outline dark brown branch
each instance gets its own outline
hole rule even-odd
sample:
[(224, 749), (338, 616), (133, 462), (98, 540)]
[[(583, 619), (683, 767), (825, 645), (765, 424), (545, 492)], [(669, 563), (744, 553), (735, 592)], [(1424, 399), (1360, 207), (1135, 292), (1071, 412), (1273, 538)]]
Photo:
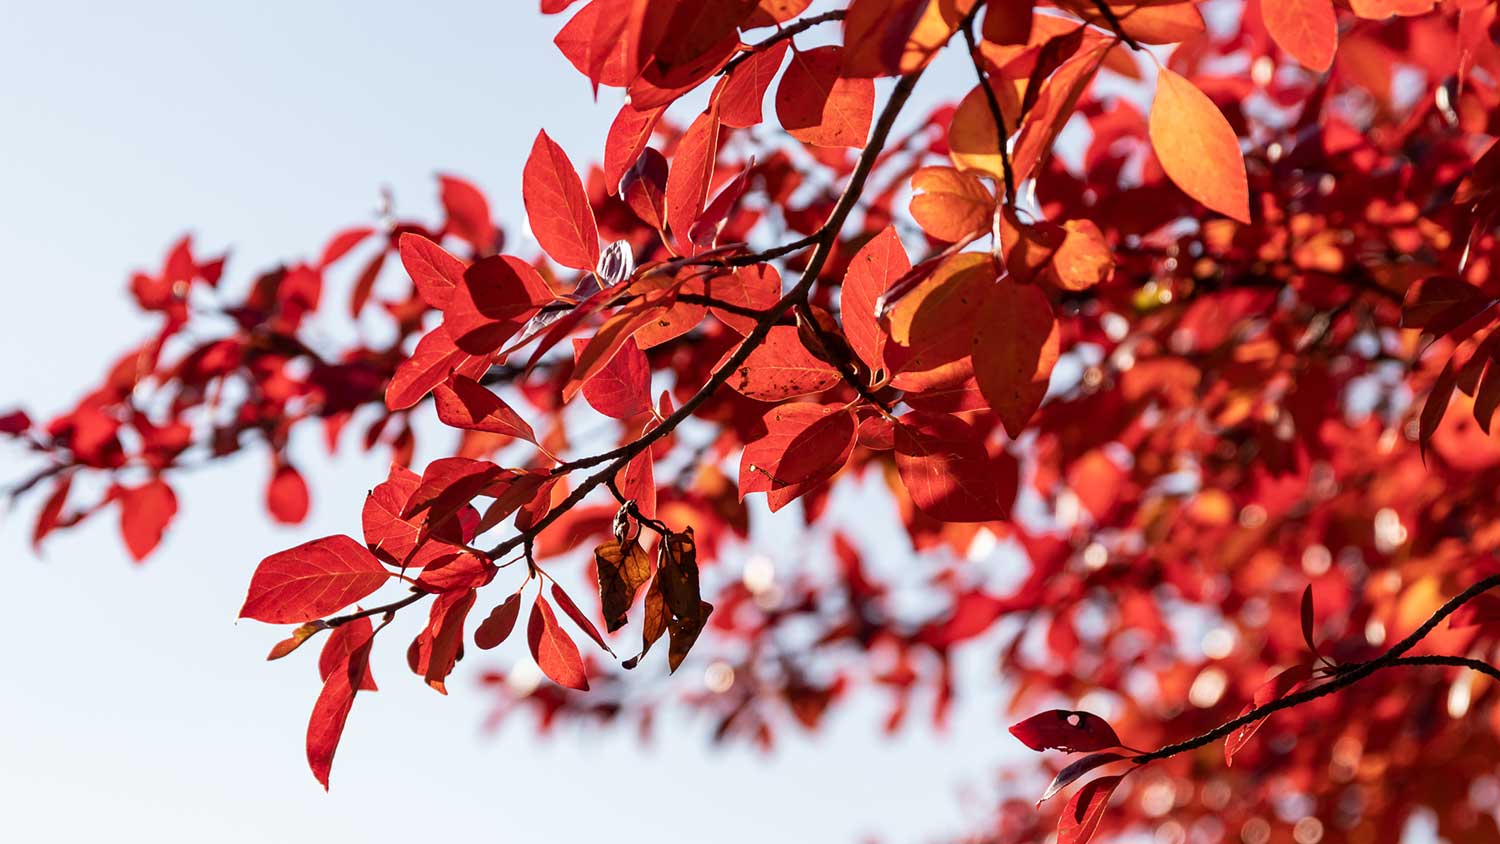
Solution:
[(979, 86), (983, 91), (997, 131), (999, 152), (1001, 157), (1005, 192), (1007, 204), (1014, 207), (1016, 193), (1013, 170), (1008, 149), (1008, 140), (1009, 134), (1000, 105), (981, 62), (977, 41), (973, 32), (973, 14), (964, 21), (962, 29), (970, 58), (979, 81)]
[(1500, 575), (1493, 575), (1476, 583), (1444, 604), (1423, 624), (1376, 659), (1356, 665), (1325, 683), (1287, 696), (1260, 707), (1195, 737), (1132, 758), (1137, 765), (1166, 758), (1207, 745), (1227, 736), (1241, 727), (1258, 721), (1272, 714), (1339, 691), (1360, 681), (1379, 670), (1400, 665), (1441, 664), (1477, 668), (1468, 661), (1457, 657), (1413, 657), (1403, 660), (1402, 655), (1413, 648), (1441, 622), (1465, 603), (1481, 593), (1500, 585)]
[(1133, 50), (1139, 51), (1143, 48), (1130, 36), (1126, 33), (1119, 18), (1111, 7), (1103, 0), (1093, 0), (1093, 4), (1105, 20), (1109, 23), (1110, 27), (1119, 38)]
[(393, 613), (429, 595), (429, 593), (414, 590), (411, 594), (402, 599), (383, 605), (328, 619), (323, 624), (330, 629), (358, 619), (379, 615), (385, 613)]
[(731, 60), (719, 71), (719, 75), (727, 75), (742, 63), (780, 41), (787, 40), (804, 31), (825, 22), (844, 19), (845, 14), (844, 10), (835, 10), (801, 19), (779, 30), (774, 34), (752, 45)]
[[(879, 409), (884, 416), (894, 420), (893, 408), (886, 402), (874, 394), (870, 389), (858, 376), (858, 368), (851, 360), (841, 365), (829, 361), (839, 373), (843, 381), (851, 387), (859, 397)], [(796, 304), (797, 312), (819, 339), (826, 351), (830, 352), (842, 342), (840, 338), (828, 332), (817, 319), (808, 302), (804, 300)]]

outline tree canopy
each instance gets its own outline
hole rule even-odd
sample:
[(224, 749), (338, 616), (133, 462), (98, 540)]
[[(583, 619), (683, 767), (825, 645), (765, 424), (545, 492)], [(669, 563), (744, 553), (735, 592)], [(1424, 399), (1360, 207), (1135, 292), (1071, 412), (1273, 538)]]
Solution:
[[(40, 499), (35, 543), (90, 518), (117, 518), (126, 551), (144, 561), (180, 514), (173, 478), (247, 449), (269, 453), (265, 509), (279, 523), (303, 521), (311, 492), (286, 448), (294, 428), (321, 429), (328, 450), (379, 450), (391, 459), (344, 534), (314, 539), (251, 564), (241, 616), (277, 626), (271, 660), (321, 640), (306, 759), (324, 788), (355, 698), (377, 690), (368, 659), (396, 615), (427, 619), (406, 651), (411, 670), (438, 693), (471, 665), (500, 716), (644, 726), (667, 700), (708, 713), (718, 739), (772, 745), (786, 730), (811, 729), (856, 695), (888, 700), (887, 732), (938, 725), (971, 679), (954, 670), (959, 652), (981, 650), (1008, 691), (1010, 735), (1039, 752), (975, 840), (1083, 844), (1098, 831), (1152, 831), (1160, 842), (1395, 842), (1415, 812), (1431, 812), (1446, 840), (1499, 843), (1500, 643), (1500, 447), (1489, 432), (1499, 399), (1500, 29), (1495, 0), (1048, 0), (541, 0), (559, 24), (555, 45), (591, 86), (625, 91), (603, 150), (565, 150), (541, 128), (521, 171), (526, 220), (494, 221), (485, 194), (459, 176), (440, 177), (441, 219), (411, 219), (393, 209), (322, 238), (312, 254), (243, 276), (183, 238), (128, 288), (160, 328), (109, 366), (73, 408), (41, 422), (19, 409), (0, 415), (0, 430), (35, 465), (11, 490)], [(777, 567), (774, 547), (746, 559), (752, 524), (772, 519), (797, 538), (806, 566)], [(947, 52), (973, 67), (965, 89), (923, 92), (924, 114), (908, 108), (929, 64)], [(869, 565), (873, 542), (904, 540), (900, 574)], [(308, 330), (311, 315), (349, 321), (347, 344)], [(690, 664), (701, 682), (646, 683)], [(447, 456), (414, 466), (418, 437)], [(226, 519), (207, 502), (190, 502), (194, 518)], [(511, 669), (474, 658), (497, 647)]]

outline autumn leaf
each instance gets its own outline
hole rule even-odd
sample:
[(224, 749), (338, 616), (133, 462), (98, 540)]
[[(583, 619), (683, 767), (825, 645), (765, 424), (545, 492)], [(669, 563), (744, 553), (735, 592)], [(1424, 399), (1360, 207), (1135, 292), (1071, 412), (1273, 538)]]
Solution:
[(593, 213), (579, 176), (564, 151), (543, 131), (538, 134), (523, 171), (522, 194), (533, 233), (548, 256), (561, 265), (590, 272), (597, 264), (600, 250), (598, 232)]
[(347, 658), (330, 667), (323, 686), (312, 711), (306, 735), (306, 754), (309, 766), (318, 781), (327, 791), (332, 762), (343, 732), (356, 693), (369, 677), (368, 662), (373, 640), (371, 636), (349, 652)]
[(475, 645), (484, 650), (492, 649), (502, 643), (512, 632), (519, 615), (521, 595), (519, 590), (494, 608), (476, 630), (474, 636)]
[(982, 438), (970, 424), (955, 416), (914, 411), (901, 417), (895, 433), (896, 465), (903, 484), (917, 507), (933, 518), (955, 522), (980, 522), (1005, 518), (1016, 493), (1017, 469), (1009, 458), (993, 459), (988, 455)]
[(874, 85), (872, 80), (840, 77), (843, 58), (842, 48), (831, 45), (807, 51), (793, 50), (792, 59), (777, 88), (775, 107), (782, 126), (796, 139), (810, 145), (824, 147), (858, 147), (863, 145), (869, 132), (873, 114)]
[(295, 467), (288, 463), (278, 461), (275, 467), (266, 492), (267, 510), (275, 520), (284, 524), (299, 524), (306, 518), (309, 508), (309, 493), (305, 480)]
[(1052, 370), (1058, 359), (1060, 342), (1056, 320), (1045, 294), (1035, 285), (1022, 284), (1006, 279), (990, 287), (979, 307), (979, 314), (974, 324), (973, 349), (974, 376), (987, 401), (1000, 417), (1008, 434), (1014, 439), (1018, 437), (1045, 397)]
[(910, 203), (911, 213), (927, 234), (939, 240), (950, 242), (961, 242), (988, 232), (995, 209), (995, 198), (988, 188), (971, 172), (960, 171), (949, 167), (924, 167), (914, 173), (911, 180), (913, 191), (917, 191)]
[(1066, 752), (1090, 752), (1119, 747), (1121, 743), (1112, 727), (1099, 716), (1083, 711), (1052, 710), (1032, 716), (1010, 727), (1010, 732), (1032, 750), (1060, 749)]
[(558, 624), (552, 608), (542, 596), (538, 595), (532, 609), (528, 626), (528, 642), (531, 653), (541, 671), (554, 682), (564, 687), (587, 692), (589, 687), (581, 656), (577, 647)]
[[(1298, 691), (1313, 677), (1313, 663), (1300, 663), (1280, 672), (1256, 691), (1252, 704), (1245, 707), (1238, 717), (1243, 718), (1257, 708), (1264, 706)], [(1225, 739), (1224, 749), (1226, 766), (1232, 765), (1234, 758), (1245, 746), (1265, 722), (1266, 718), (1260, 718), (1238, 728)]]
[(1260, 7), (1263, 22), (1272, 39), (1283, 49), (1310, 70), (1325, 72), (1331, 67), (1338, 42), (1338, 26), (1332, 3), (1327, 0), (1261, 0)]
[(1168, 176), (1186, 194), (1209, 208), (1246, 224), (1250, 223), (1249, 194), (1244, 163), (1234, 131), (1215, 104), (1187, 79), (1164, 66), (1159, 71), (1156, 94), (1152, 104), (1149, 122), (1149, 134), (1152, 146)]
[(594, 553), (601, 602), (607, 630), (612, 632), (626, 625), (628, 612), (640, 587), (652, 577), (652, 565), (649, 556), (636, 540), (630, 540), (623, 544), (612, 539), (597, 546)]
[(836, 473), (848, 457), (856, 432), (854, 415), (840, 406), (809, 403), (787, 403), (767, 411), (762, 420), (766, 430), (765, 435), (746, 444), (741, 457), (739, 484), (740, 498), (755, 492), (768, 492), (785, 487), (824, 480)]
[(1057, 830), (1057, 844), (1086, 844), (1098, 829), (1110, 799), (1124, 776), (1099, 777), (1084, 785), (1074, 796), (1061, 813)]
[(894, 228), (887, 226), (862, 246), (850, 261), (842, 286), (842, 322), (851, 347), (873, 371), (884, 367), (883, 351), (887, 334), (876, 319), (876, 304), (893, 282), (911, 271), (910, 260)]
[(434, 391), (435, 407), (438, 417), (443, 423), (453, 427), (499, 434), (518, 438), (535, 443), (537, 438), (530, 425), (497, 395), (472, 379), (455, 374), (446, 383), (438, 385)]
[(764, 100), (772, 81), (784, 62), (789, 42), (781, 41), (755, 54), (735, 67), (718, 85), (715, 98), (719, 105), (719, 116), (724, 125), (737, 128), (747, 128), (761, 123)]
[[(603, 415), (618, 419), (627, 419), (652, 410), (651, 383), (651, 365), (633, 338), (627, 337), (603, 366), (582, 384), (581, 392), (588, 404)], [(575, 340), (575, 353), (581, 353), (587, 344), (580, 340)]]
[(832, 387), (841, 380), (839, 373), (829, 364), (815, 357), (803, 344), (795, 326), (782, 325), (773, 327), (763, 343), (754, 350), (729, 380), (729, 386), (746, 397), (769, 402), (819, 393)]
[(141, 561), (156, 548), (167, 528), (177, 513), (178, 503), (172, 488), (163, 480), (156, 478), (138, 487), (125, 490), (120, 494), (120, 528), (128, 550), (135, 561)]
[(418, 293), (429, 307), (439, 310), (445, 308), (456, 286), (461, 283), (466, 265), (428, 238), (413, 232), (405, 232), (399, 238), (399, 252), (401, 260)]
[(239, 616), (271, 623), (299, 623), (329, 615), (371, 594), (386, 583), (389, 574), (376, 558), (361, 545), (347, 536), (336, 535), (314, 540), (265, 558), (256, 569)]

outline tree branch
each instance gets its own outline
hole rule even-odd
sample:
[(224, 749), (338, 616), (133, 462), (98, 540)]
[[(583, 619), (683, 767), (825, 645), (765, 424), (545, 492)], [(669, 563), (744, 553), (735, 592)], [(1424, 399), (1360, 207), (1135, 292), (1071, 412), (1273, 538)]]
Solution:
[(986, 99), (997, 130), (999, 152), (1001, 157), (1007, 204), (1014, 207), (1016, 195), (1013, 170), (1008, 151), (1008, 140), (1009, 134), (999, 102), (989, 83), (986, 72), (981, 64), (977, 41), (973, 32), (973, 23), (974, 17), (972, 13), (964, 22), (962, 28), (971, 61)]
[(779, 30), (774, 34), (752, 45), (731, 60), (719, 71), (719, 75), (727, 75), (745, 61), (778, 42), (789, 39), (802, 32), (824, 22), (840, 20), (845, 17), (845, 10), (835, 10), (801, 19)]
[[(1474, 668), (1492, 676), (1500, 676), (1500, 672), (1478, 668), (1468, 660), (1457, 657), (1413, 657), (1403, 660), (1402, 655), (1413, 648), (1443, 620), (1465, 603), (1481, 593), (1500, 585), (1500, 575), (1493, 575), (1476, 583), (1444, 604), (1423, 624), (1376, 659), (1356, 665), (1323, 684), (1282, 698), (1260, 707), (1195, 737), (1131, 758), (1134, 763), (1141, 764), (1169, 757), (1204, 746), (1225, 737), (1241, 727), (1256, 722), (1274, 713), (1337, 692), (1385, 668), (1401, 665), (1441, 664)], [(1476, 660), (1477, 665), (1486, 665)]]
[(713, 372), (703, 386), (657, 427), (625, 446), (600, 454), (562, 464), (554, 473), (608, 463), (602, 470), (584, 479), (570, 494), (529, 529), (500, 543), (488, 552), (491, 557), (499, 557), (534, 537), (579, 503), (599, 485), (612, 478), (638, 454), (673, 431), (712, 395), (768, 336), (772, 327), (800, 301), (804, 299), (826, 263), (845, 221), (858, 201), (865, 183), (901, 109), (905, 105), (922, 73), (921, 69), (900, 78), (887, 100), (846, 186), (828, 220), (815, 235), (816, 247), (796, 285), (761, 317), (751, 332), (729, 357)]

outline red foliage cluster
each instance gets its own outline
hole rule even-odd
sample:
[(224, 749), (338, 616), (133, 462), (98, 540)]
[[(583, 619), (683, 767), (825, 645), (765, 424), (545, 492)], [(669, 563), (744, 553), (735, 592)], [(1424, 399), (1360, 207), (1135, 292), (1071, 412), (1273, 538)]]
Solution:
[[(1494, 0), (1270, 0), (1197, 4), (1188, 0), (857, 0), (811, 15), (804, 0), (542, 0), (544, 13), (571, 12), (555, 44), (592, 84), (626, 90), (599, 165), (581, 172), (543, 131), (523, 169), (523, 201), (541, 255), (510, 255), (480, 191), (444, 177), (440, 226), (393, 218), (335, 234), (317, 259), (271, 269), (236, 297), (219, 285), (224, 265), (178, 243), (157, 275), (136, 274), (130, 289), (162, 327), (69, 412), (40, 427), (17, 411), (0, 425), (48, 461), (21, 489), (50, 484), (35, 540), (115, 504), (131, 555), (149, 555), (178, 511), (171, 474), (264, 440), (271, 454), (266, 508), (285, 523), (307, 514), (307, 487), (284, 453), (293, 426), (320, 422), (332, 452), (351, 422), (393, 465), (364, 501), (361, 536), (328, 536), (266, 558), (253, 575), (241, 616), (296, 627), (272, 659), (327, 630), (307, 755), (323, 784), (356, 692), (375, 690), (367, 656), (395, 613), (426, 604), (429, 621), (407, 650), (411, 669), (440, 692), (467, 647), (499, 647), (526, 613), (526, 646), (551, 686), (486, 673), (500, 715), (520, 707), (556, 719), (648, 720), (658, 700), (603, 664), (620, 648), (634, 669), (664, 635), (670, 671), (702, 640), (713, 653), (708, 689), (685, 700), (717, 717), (717, 734), (769, 743), (787, 720), (813, 730), (833, 705), (865, 687), (891, 696), (890, 730), (927, 699), (939, 724), (958, 688), (952, 657), (963, 646), (993, 649), (1018, 713), (1062, 703), (1011, 728), (1026, 746), (1087, 754), (1058, 771), (1043, 799), (1087, 778), (1056, 818), (1059, 843), (1082, 844), (1101, 826), (1154, 829), (1159, 841), (1394, 842), (1417, 807), (1430, 807), (1448, 840), (1494, 840), (1499, 694), (1483, 681), (1500, 640), (1496, 567), (1500, 448), (1487, 433), (1500, 399), (1500, 239), (1500, 26)], [(776, 512), (795, 502), (830, 565), (731, 572), (720, 561), (747, 538), (755, 492)], [(331, 274), (357, 253), (349, 315), (384, 322), (386, 341), (321, 352), (301, 328)], [(899, 578), (863, 558), (860, 521), (839, 516), (842, 495), (895, 514), (916, 558)], [(973, 65), (975, 87), (931, 94), (944, 104), (898, 123), (928, 63), (947, 50)], [(1018, 797), (1001, 805), (987, 840), (1039, 841), (1049, 820)], [(449, 456), (413, 468), (414, 417), (431, 414), (458, 433)], [(544, 567), (582, 563), (598, 583), (598, 601), (576, 602)], [(1004, 545), (1028, 562), (1021, 582), (1004, 587), (993, 570)], [(475, 625), (481, 590), (498, 579), (506, 595)], [(91, 499), (72, 489), (83, 475), (105, 479)], [(614, 637), (637, 626), (640, 650)]]

